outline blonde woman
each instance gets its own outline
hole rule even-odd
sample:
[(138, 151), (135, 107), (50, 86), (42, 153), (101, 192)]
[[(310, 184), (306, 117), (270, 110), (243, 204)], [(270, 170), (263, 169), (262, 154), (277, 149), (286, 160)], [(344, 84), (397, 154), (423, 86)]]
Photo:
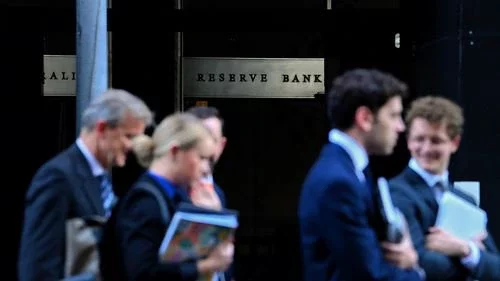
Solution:
[(121, 201), (114, 215), (113, 231), (107, 231), (108, 236), (112, 233), (113, 238), (107, 237), (108, 241), (113, 240), (114, 250), (103, 251), (102, 264), (105, 281), (117, 280), (136, 281), (163, 280), (197, 280), (201, 274), (225, 271), (232, 262), (235, 247), (230, 242), (223, 244), (214, 250), (207, 258), (179, 263), (160, 263), (158, 256), (158, 250), (162, 241), (168, 225), (162, 218), (159, 204), (152, 194), (138, 188), (141, 184), (148, 183), (160, 190), (164, 196), (172, 215), (180, 202), (190, 202), (189, 191), (185, 188), (194, 182), (199, 181), (209, 166), (209, 162), (214, 150), (214, 141), (210, 133), (196, 117), (183, 113), (176, 113), (165, 118), (156, 129), (152, 137), (144, 136), (137, 137), (134, 141), (134, 151), (140, 164), (147, 168), (146, 173), (136, 182), (134, 186)]

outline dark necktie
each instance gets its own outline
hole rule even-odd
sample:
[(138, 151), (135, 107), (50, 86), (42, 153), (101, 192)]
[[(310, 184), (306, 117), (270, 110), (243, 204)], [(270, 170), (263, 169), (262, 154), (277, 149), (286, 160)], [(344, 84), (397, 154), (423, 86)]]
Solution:
[(444, 183), (442, 181), (438, 181), (434, 186), (436, 190), (441, 191), (439, 192), (443, 193), (448, 190), (448, 186)]
[(365, 181), (368, 187), (372, 190), (374, 186), (373, 177), (369, 166), (367, 166), (363, 171), (363, 173), (365, 177)]
[(111, 215), (111, 209), (112, 209), (115, 198), (113, 191), (112, 183), (110, 178), (108, 174), (104, 174), (100, 176), (99, 177), (101, 185), (101, 198), (104, 210), (107, 218)]
[(377, 194), (376, 185), (377, 184), (373, 181), (373, 177), (369, 166), (367, 166), (363, 171), (363, 173), (365, 177), (365, 182), (372, 197), (375, 194)]
[(443, 181), (438, 181), (434, 186), (434, 195), (435, 197), (437, 202), (440, 202), (442, 197), (445, 192), (449, 190), (449, 189), (447, 184), (442, 182)]

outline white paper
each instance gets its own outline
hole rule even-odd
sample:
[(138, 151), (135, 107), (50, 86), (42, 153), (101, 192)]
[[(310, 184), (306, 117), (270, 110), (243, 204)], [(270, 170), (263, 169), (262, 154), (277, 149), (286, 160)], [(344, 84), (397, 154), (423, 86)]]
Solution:
[(477, 181), (460, 181), (458, 182), (454, 182), (454, 188), (456, 188), (461, 191), (469, 195), (474, 199), (478, 206), (480, 205), (480, 183)]
[(392, 224), (396, 223), (396, 213), (389, 190), (389, 186), (387, 180), (382, 177), (378, 179), (377, 186), (378, 187), (382, 202), (383, 210), (385, 213), (387, 221)]
[(478, 235), (486, 230), (487, 219), (487, 215), (485, 211), (463, 199), (451, 192), (444, 192), (440, 205), (436, 221), (436, 226), (464, 240), (468, 240)]

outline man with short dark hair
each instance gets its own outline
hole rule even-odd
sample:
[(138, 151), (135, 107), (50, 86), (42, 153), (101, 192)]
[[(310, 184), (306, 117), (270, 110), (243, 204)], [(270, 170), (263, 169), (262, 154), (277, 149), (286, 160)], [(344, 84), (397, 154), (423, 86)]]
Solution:
[(202, 120), (205, 125), (209, 128), (212, 133), (213, 137), (215, 138), (217, 147), (214, 161), (217, 162), (221, 156), (224, 150), (227, 140), (223, 133), (224, 120), (220, 114), (218, 109), (214, 107), (202, 106), (198, 106), (190, 108), (190, 109), (186, 112), (192, 114)]
[[(210, 131), (215, 141), (216, 149), (212, 161), (212, 169), (219, 160), (224, 150), (227, 140), (223, 133), (223, 129), (224, 121), (219, 112), (217, 108), (213, 107), (199, 106), (189, 108), (187, 111), (187, 113), (191, 114), (202, 120), (205, 125)], [(226, 205), (226, 200), (225, 195), (223, 191), (218, 185), (214, 183), (214, 186), (223, 207), (227, 206)]]
[[(215, 146), (216, 146), (212, 161), (212, 170), (217, 162), (218, 162), (224, 150), (227, 140), (223, 133), (224, 121), (217, 108), (204, 106), (195, 106), (187, 110), (187, 113), (191, 114), (199, 118), (210, 131), (215, 141)], [(218, 199), (222, 208), (227, 207), (226, 197), (223, 190), (214, 181), (211, 173), (206, 176), (213, 186), (218, 198), (212, 199), (214, 196), (207, 195), (208, 201), (215, 201)], [(234, 280), (234, 269), (232, 265), (229, 270), (225, 274), (224, 278), (228, 281)], [(204, 197), (203, 195), (198, 197)], [(216, 201), (215, 205), (218, 205)]]
[(464, 119), (462, 109), (454, 102), (446, 98), (433, 96), (426, 96), (414, 100), (405, 118), (408, 126), (407, 139), (407, 145), (411, 154), (411, 158), (406, 169), (390, 181), (393, 200), (395, 205), (400, 208), (407, 219), (412, 239), (419, 255), (420, 264), (425, 270), (429, 281), (459, 281), (471, 279), (484, 280), (500, 280), (500, 257), (494, 242), (492, 238), (481, 235), (468, 241), (461, 239), (434, 226), (439, 208), (439, 203), (444, 192), (449, 191), (474, 204), (473, 198), (450, 185), (448, 168), (451, 156), (458, 150), (463, 130)]
[(377, 189), (369, 171), (369, 155), (387, 155), (392, 153), (398, 138), (398, 134), (404, 131), (405, 127), (401, 117), (402, 111), (402, 99), (407, 93), (407, 86), (391, 75), (376, 70), (356, 69), (347, 72), (335, 79), (327, 98), (327, 108), (332, 130), (329, 134), (329, 143), (325, 144), (317, 160), (306, 177), (300, 197), (298, 214), (299, 218), (305, 281), (411, 281), (422, 280), (425, 274), (418, 266), (418, 257), (406, 230), (401, 243), (378, 242), (386, 240), (382, 217), (378, 205)]

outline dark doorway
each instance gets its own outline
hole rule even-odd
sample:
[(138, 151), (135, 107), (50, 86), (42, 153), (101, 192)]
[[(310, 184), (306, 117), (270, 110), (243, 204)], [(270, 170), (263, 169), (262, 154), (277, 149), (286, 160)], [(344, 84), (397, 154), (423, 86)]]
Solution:
[[(215, 179), (225, 191), (230, 208), (237, 208), (240, 212), (240, 226), (237, 237), (237, 249), (236, 268), (237, 280), (296, 280), (300, 273), (300, 258), (298, 246), (298, 227), (296, 213), (298, 200), (302, 181), (326, 137), (326, 124), (321, 103), (313, 99), (203, 99), (210, 106), (218, 107), (225, 121), (225, 134), (228, 139), (227, 147), (215, 170)], [(189, 99), (185, 101), (186, 108), (195, 104), (198, 99)]]

